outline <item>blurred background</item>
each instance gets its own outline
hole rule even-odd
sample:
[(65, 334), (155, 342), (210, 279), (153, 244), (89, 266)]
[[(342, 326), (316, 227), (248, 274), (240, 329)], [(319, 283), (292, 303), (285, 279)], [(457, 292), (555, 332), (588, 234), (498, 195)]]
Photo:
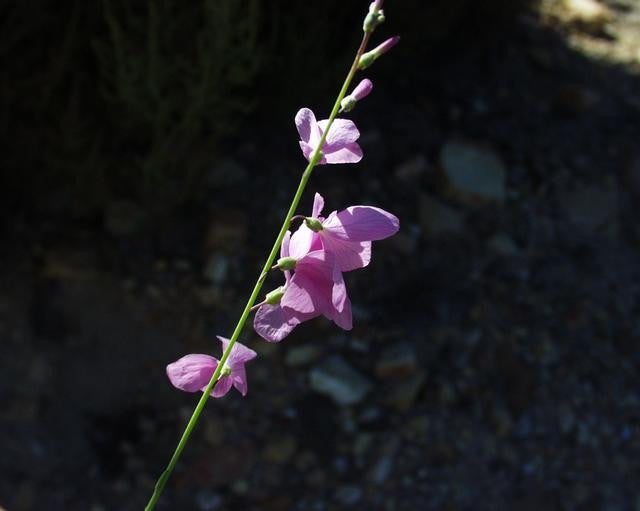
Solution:
[[(346, 333), (322, 318), (303, 325), (278, 346), (265, 343), (248, 326), (241, 339), (260, 354), (249, 366), (249, 395), (210, 401), (157, 510), (640, 510), (639, 198), (640, 190), (640, 0), (386, 0), (387, 22), (375, 32), (374, 43), (399, 33), (402, 42), (363, 74), (374, 81), (374, 92), (349, 115), (358, 125), (365, 157), (359, 165), (318, 167), (299, 212), (309, 212), (314, 191), (324, 194), (329, 210), (370, 203), (398, 215), (402, 231), (391, 239), (375, 243), (371, 266), (347, 275), (355, 328)], [(292, 117), (304, 105), (326, 118), (358, 44), (368, 1), (303, 2), (238, 0), (67, 2), (40, 0), (0, 6), (0, 121), (2, 156), (0, 188), (0, 507), (9, 510), (141, 510), (174, 448), (198, 397), (172, 389), (164, 374), (166, 364), (190, 352), (218, 354), (217, 334), (231, 334), (304, 168)], [(273, 276), (264, 291), (281, 284)]]

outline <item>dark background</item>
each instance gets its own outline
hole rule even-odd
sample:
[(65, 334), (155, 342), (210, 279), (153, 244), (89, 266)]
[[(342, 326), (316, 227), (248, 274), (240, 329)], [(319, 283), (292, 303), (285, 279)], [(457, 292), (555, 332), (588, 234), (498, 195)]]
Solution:
[[(363, 74), (374, 81), (374, 92), (349, 115), (358, 125), (365, 157), (359, 165), (318, 167), (299, 211), (308, 213), (315, 190), (326, 196), (327, 212), (354, 204), (374, 204), (398, 215), (402, 230), (391, 239), (375, 243), (371, 266), (346, 276), (354, 311), (354, 330), (346, 333), (322, 318), (303, 325), (278, 346), (264, 343), (248, 326), (241, 339), (260, 354), (248, 367), (249, 394), (210, 401), (157, 509), (212, 510), (638, 510), (640, 505), (640, 434), (638, 205), (640, 188), (640, 4), (633, 0), (601, 0), (601, 13), (581, 12), (579, 2), (474, 0), (386, 0), (387, 22), (376, 31), (375, 42), (399, 33), (402, 42)], [(173, 449), (198, 397), (172, 389), (163, 371), (166, 364), (189, 352), (218, 354), (217, 334), (229, 336), (274, 238), (305, 163), (299, 151), (293, 116), (304, 105), (326, 118), (355, 51), (368, 2), (206, 1), (189, 2), (56, 2), (43, 0), (0, 6), (0, 78), (2, 170), (0, 192), (0, 507), (15, 510), (141, 510)], [(348, 406), (339, 400), (359, 388)], [(281, 283), (273, 277), (264, 291)]]

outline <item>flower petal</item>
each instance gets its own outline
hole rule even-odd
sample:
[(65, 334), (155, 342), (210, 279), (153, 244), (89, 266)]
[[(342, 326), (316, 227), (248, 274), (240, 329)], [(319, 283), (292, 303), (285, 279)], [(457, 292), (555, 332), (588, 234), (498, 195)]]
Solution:
[[(360, 134), (354, 122), (348, 119), (336, 118), (332, 124), (329, 132), (326, 138), (326, 144), (327, 152), (329, 147), (334, 146), (338, 149), (354, 142), (359, 138)], [(328, 123), (327, 119), (318, 122), (317, 124), (321, 131), (324, 132)]]
[(297, 113), (295, 117), (295, 123), (300, 137), (302, 141), (314, 145), (312, 140), (314, 131), (316, 131), (318, 127), (314, 113), (309, 108), (302, 108)]
[(320, 237), (317, 233), (314, 233), (311, 246), (309, 250), (309, 252), (321, 250), (324, 250)]
[(248, 389), (246, 371), (244, 365), (233, 368), (231, 378), (233, 385), (242, 395), (242, 396), (246, 396)]
[(324, 155), (324, 163), (330, 164), (353, 163), (359, 162), (363, 156), (362, 150), (356, 142), (336, 150), (330, 151), (330, 148), (326, 148)]
[(218, 360), (211, 356), (203, 354), (189, 354), (168, 365), (166, 369), (167, 375), (172, 385), (181, 390), (188, 392), (194, 392), (206, 388), (218, 364)]
[[(256, 352), (241, 343), (236, 341), (227, 360), (227, 364), (231, 367), (239, 364), (243, 364), (248, 361), (253, 359), (257, 356)], [(231, 340), (220, 336), (216, 336), (221, 343), (223, 352), (226, 350)]]
[(289, 256), (297, 260), (299, 260), (309, 252), (312, 245), (315, 233), (305, 225), (304, 221), (291, 237), (289, 248)]
[(272, 305), (266, 304), (259, 307), (254, 317), (254, 329), (262, 338), (269, 342), (279, 342), (287, 336), (301, 321), (299, 316), (293, 314), (291, 309), (286, 310), (280, 305)]
[(323, 223), (324, 230), (330, 232), (332, 236), (349, 241), (361, 241), (380, 240), (388, 237), (396, 233), (399, 228), (399, 219), (392, 214), (379, 208), (370, 206), (351, 206), (337, 213), (331, 213)]
[(373, 88), (373, 85), (370, 79), (365, 78), (359, 82), (350, 95), (357, 101), (359, 101), (369, 95)]
[[(281, 244), (280, 251), (280, 257), (284, 258), (289, 256), (289, 248), (291, 235), (291, 231), (286, 231)], [(285, 277), (285, 286), (287, 282), (288, 283), (291, 277), (291, 271), (287, 270), (283, 272)]]
[(323, 250), (310, 252), (298, 260), (295, 272), (281, 300), (281, 305), (292, 309), (300, 313), (317, 315), (325, 312), (331, 305), (334, 260), (332, 255)]
[(289, 255), (289, 247), (290, 243), (291, 233), (288, 229), (283, 238), (280, 249), (280, 257), (288, 257)]
[[(229, 376), (224, 376), (217, 381), (210, 394), (213, 398), (219, 398), (225, 395), (230, 389), (232, 385), (232, 378)], [(204, 390), (204, 388), (200, 390)]]
[(340, 327), (346, 330), (352, 330), (352, 312), (350, 299), (347, 296), (341, 313), (334, 309), (331, 315), (327, 315), (328, 318), (332, 320)]
[(324, 207), (324, 199), (320, 194), (316, 192), (314, 196), (313, 208), (312, 209), (312, 215), (310, 215), (314, 218), (318, 218), (320, 215)]
[(321, 231), (320, 238), (322, 241), (324, 249), (334, 256), (336, 266), (343, 272), (365, 267), (369, 264), (371, 257), (371, 241), (358, 242), (346, 241), (333, 236), (330, 232)]
[(327, 303), (331, 296), (331, 288), (318, 281), (311, 276), (303, 272), (296, 272), (293, 276), (281, 300), (281, 306), (284, 308), (289, 308), (299, 313), (318, 316), (327, 310)]
[(332, 299), (332, 303), (337, 312), (342, 312), (348, 299), (346, 285), (342, 273), (336, 264), (333, 270), (333, 278)]

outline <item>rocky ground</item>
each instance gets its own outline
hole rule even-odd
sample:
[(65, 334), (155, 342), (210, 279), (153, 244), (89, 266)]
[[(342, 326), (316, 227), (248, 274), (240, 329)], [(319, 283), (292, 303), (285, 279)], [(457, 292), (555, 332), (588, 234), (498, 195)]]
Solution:
[[(305, 324), (278, 346), (264, 343), (247, 328), (242, 339), (260, 354), (249, 366), (249, 394), (210, 402), (158, 509), (211, 510), (640, 510), (640, 310), (638, 203), (640, 196), (640, 4), (631, 0), (542, 2), (541, 13), (522, 16), (506, 40), (429, 57), (424, 68), (378, 79), (367, 109), (355, 111), (366, 159), (357, 168), (319, 169), (310, 186), (324, 195), (330, 210), (356, 203), (373, 204), (395, 212), (403, 224), (398, 236), (376, 244), (371, 266), (347, 276), (356, 327), (347, 334), (322, 319)], [(276, 154), (270, 173), (260, 173), (263, 139), (253, 134), (214, 168), (206, 193), (212, 198), (206, 211), (183, 211), (151, 234), (145, 227), (145, 213), (133, 202), (112, 203), (99, 223), (14, 222), (6, 242), (0, 245), (0, 453), (0, 506), (13, 510), (138, 510), (144, 505), (194, 405), (196, 398), (169, 387), (163, 366), (188, 352), (216, 352), (215, 335), (231, 332), (303, 166), (292, 128), (288, 140), (265, 140)]]

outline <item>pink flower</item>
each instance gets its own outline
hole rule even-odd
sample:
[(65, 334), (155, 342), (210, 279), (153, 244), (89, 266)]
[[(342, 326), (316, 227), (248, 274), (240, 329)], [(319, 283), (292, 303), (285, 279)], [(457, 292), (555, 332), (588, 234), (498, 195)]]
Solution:
[[(363, 156), (361, 148), (356, 142), (360, 134), (354, 123), (350, 120), (338, 118), (334, 120), (322, 149), (322, 157), (317, 164), (354, 163), (359, 162)], [(317, 122), (314, 114), (309, 108), (301, 108), (294, 118), (301, 139), (300, 146), (306, 159), (310, 160), (312, 154), (319, 142), (329, 120), (322, 120)]]
[[(168, 365), (166, 369), (167, 375), (172, 385), (181, 390), (188, 392), (204, 391), (209, 383), (220, 361), (214, 357), (203, 354), (189, 354)], [(217, 398), (224, 396), (233, 385), (244, 397), (247, 393), (247, 379), (244, 364), (257, 356), (256, 352), (236, 341), (231, 351), (230, 355), (223, 368), (220, 377), (211, 392), (211, 396)], [(225, 338), (218, 336), (222, 344), (222, 350), (225, 351), (230, 341)]]
[(259, 335), (269, 342), (280, 342), (298, 325), (304, 321), (323, 315), (332, 320), (343, 329), (350, 330), (352, 326), (351, 304), (347, 294), (346, 286), (342, 274), (338, 269), (332, 255), (321, 249), (309, 251), (300, 236), (298, 230), (292, 237), (288, 231), (282, 243), (280, 261), (286, 260), (295, 264), (293, 276), (285, 269), (285, 281), (279, 303), (264, 303), (258, 309), (254, 318), (254, 328)]
[(398, 43), (400, 39), (400, 36), (394, 36), (389, 38), (372, 50), (363, 54), (360, 58), (358, 65), (358, 69), (362, 70), (368, 67), (376, 60), (382, 55), (386, 53)]
[(368, 79), (362, 79), (359, 83), (350, 94), (344, 97), (341, 101), (341, 112), (348, 112), (352, 110), (355, 106), (357, 102), (369, 95), (373, 88), (372, 82)]
[(333, 211), (326, 219), (320, 216), (324, 205), (324, 198), (316, 192), (314, 199), (312, 214), (300, 228), (297, 242), (299, 246), (297, 250), (315, 250), (321, 247), (327, 252), (334, 256), (337, 267), (343, 272), (368, 266), (371, 256), (371, 242), (389, 237), (397, 232), (399, 228), (399, 219), (388, 212), (376, 207), (359, 205), (349, 207), (339, 212)]
[(350, 95), (357, 101), (358, 101), (369, 95), (373, 88), (372, 82), (368, 79), (362, 79), (359, 83), (354, 89)]

